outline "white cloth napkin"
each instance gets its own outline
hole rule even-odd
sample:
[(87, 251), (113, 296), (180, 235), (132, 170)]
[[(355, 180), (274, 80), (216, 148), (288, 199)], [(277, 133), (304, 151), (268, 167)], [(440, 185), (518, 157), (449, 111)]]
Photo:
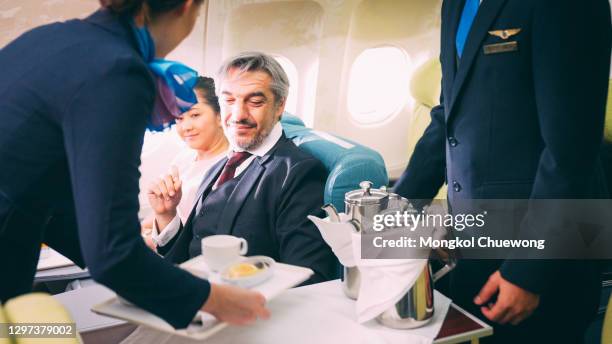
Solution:
[(352, 235), (354, 231), (353, 225), (349, 223), (350, 218), (351, 217), (344, 213), (339, 213), (341, 222), (331, 222), (328, 217), (323, 219), (310, 215), (308, 217), (317, 227), (320, 231), (323, 238), (330, 247), (339, 260), (341, 264), (347, 267), (352, 267), (356, 266), (353, 251), (353, 242)]
[[(344, 213), (340, 213), (341, 223), (330, 222), (329, 218), (322, 219), (312, 216), (307, 217), (319, 228), (323, 238), (344, 266), (357, 266), (361, 274), (361, 281), (359, 294), (356, 304), (357, 319), (360, 324), (373, 319), (391, 307), (402, 298), (405, 293), (411, 288), (427, 263), (427, 259), (361, 259), (361, 245), (362, 235), (354, 231), (352, 226), (348, 221), (350, 217)], [(372, 235), (382, 235), (380, 232)]]

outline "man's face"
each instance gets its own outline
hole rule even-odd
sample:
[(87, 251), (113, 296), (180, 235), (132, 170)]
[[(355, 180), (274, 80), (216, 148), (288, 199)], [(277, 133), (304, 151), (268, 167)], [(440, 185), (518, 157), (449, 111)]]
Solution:
[(224, 132), (226, 136), (233, 146), (246, 150), (257, 148), (269, 134), (276, 123), (280, 118), (284, 108), (284, 101), (277, 105), (270, 86), (272, 80), (267, 73), (259, 71), (242, 73), (236, 69), (232, 69), (221, 83), (221, 114)]

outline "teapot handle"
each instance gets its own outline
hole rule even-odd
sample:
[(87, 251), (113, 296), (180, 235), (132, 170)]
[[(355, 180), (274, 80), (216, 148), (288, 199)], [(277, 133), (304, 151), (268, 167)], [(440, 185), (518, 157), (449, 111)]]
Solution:
[(455, 251), (448, 251), (441, 248), (437, 248), (432, 251), (436, 254), (437, 259), (447, 264), (445, 265), (432, 276), (433, 281), (435, 282), (444, 276), (455, 268), (457, 264), (457, 255)]
[(450, 261), (443, 267), (434, 274), (432, 278), (434, 282), (434, 283), (451, 271), (456, 267), (456, 262), (454, 259)]

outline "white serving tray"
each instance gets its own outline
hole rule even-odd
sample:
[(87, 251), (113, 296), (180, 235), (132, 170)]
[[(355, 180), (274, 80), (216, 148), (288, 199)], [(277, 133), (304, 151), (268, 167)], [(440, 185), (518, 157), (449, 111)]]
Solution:
[(41, 252), (37, 266), (37, 271), (40, 271), (75, 265), (71, 260), (62, 255), (58, 252), (49, 247), (41, 248)]
[[(228, 325), (218, 321), (209, 314), (201, 312), (198, 314), (201, 319), (201, 324), (192, 323), (186, 329), (176, 330), (172, 326), (162, 319), (146, 311), (135, 306), (131, 306), (121, 302), (115, 297), (92, 307), (92, 311), (99, 314), (125, 320), (129, 322), (153, 328), (165, 332), (198, 340), (206, 339), (224, 328)], [(312, 269), (279, 263), (274, 264), (274, 273), (272, 277), (260, 285), (253, 287), (252, 289), (260, 292), (265, 296), (268, 301), (274, 298), (286, 290), (300, 284), (308, 279), (313, 273)], [(180, 267), (197, 275), (202, 275), (202, 270), (208, 270), (200, 255), (180, 265)], [(212, 282), (220, 283), (219, 275), (213, 274), (208, 278)]]

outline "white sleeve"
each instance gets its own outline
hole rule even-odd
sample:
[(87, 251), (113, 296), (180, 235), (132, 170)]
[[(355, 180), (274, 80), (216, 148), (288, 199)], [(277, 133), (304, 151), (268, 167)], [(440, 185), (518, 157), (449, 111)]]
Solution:
[(165, 246), (178, 232), (181, 224), (180, 218), (177, 214), (170, 223), (166, 227), (159, 231), (157, 225), (157, 221), (153, 221), (153, 230), (151, 234), (151, 238), (154, 243), (159, 247)]

